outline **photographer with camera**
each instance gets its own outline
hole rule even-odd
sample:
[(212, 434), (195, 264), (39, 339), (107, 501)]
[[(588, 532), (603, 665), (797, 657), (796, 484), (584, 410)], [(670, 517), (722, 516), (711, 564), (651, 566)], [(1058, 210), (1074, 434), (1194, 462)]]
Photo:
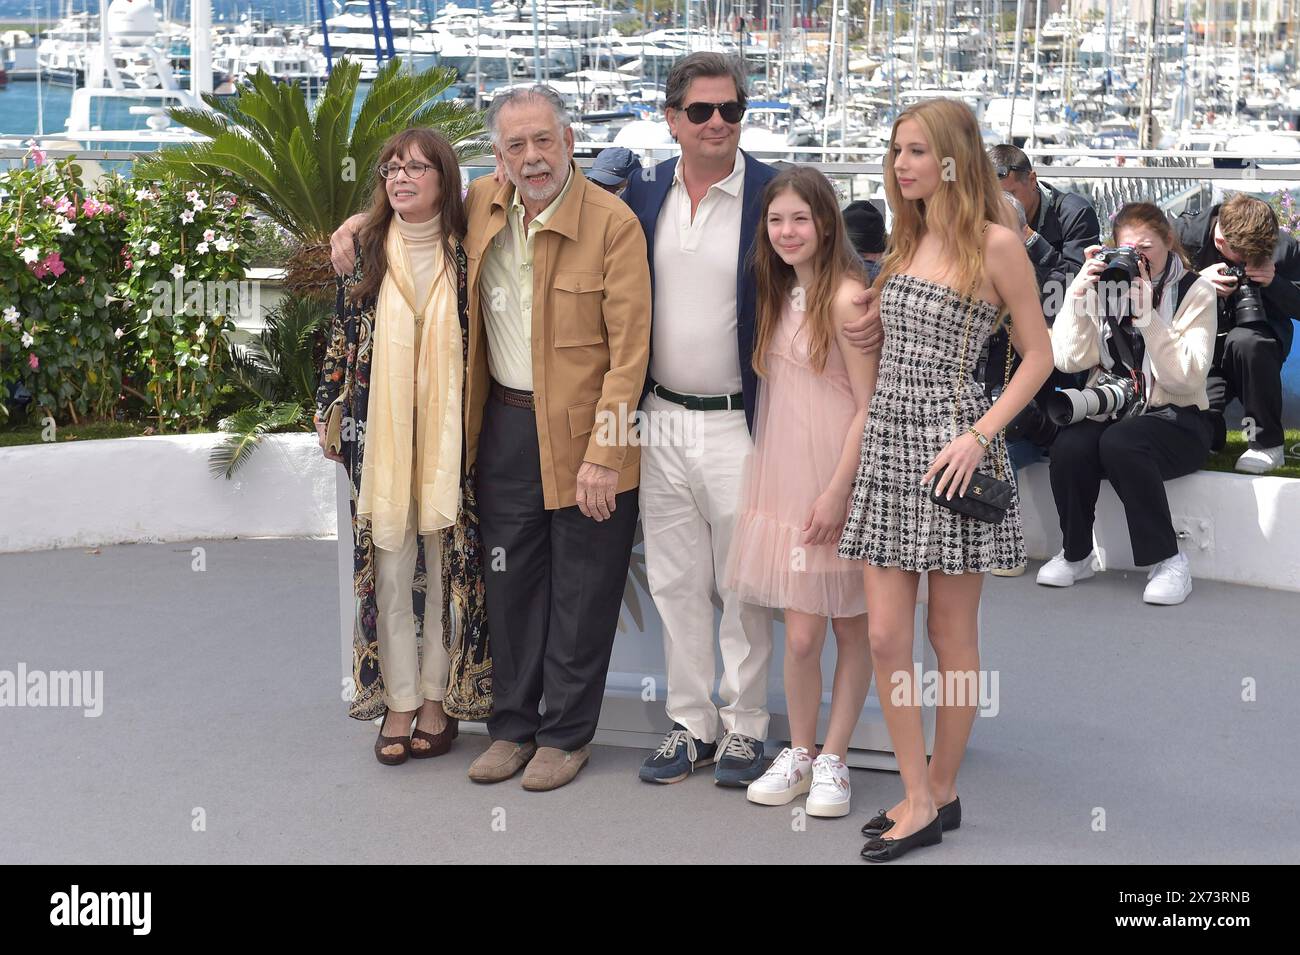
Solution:
[(1136, 565), (1153, 565), (1143, 598), (1148, 604), (1181, 604), (1193, 588), (1187, 558), (1179, 552), (1163, 482), (1197, 471), (1208, 458), (1213, 429), (1206, 390), (1217, 321), (1215, 287), (1188, 267), (1172, 226), (1157, 205), (1131, 202), (1118, 211), (1113, 227), (1114, 248), (1089, 247), (1086, 263), (1068, 290), (1051, 332), (1056, 368), (1068, 372), (1090, 371), (1086, 388), (1059, 390), (1044, 407), (1060, 431), (1050, 450), (1051, 484), (1063, 535), (1063, 550), (1040, 569), (1037, 583), (1062, 588), (1093, 575), (1097, 568), (1092, 526), (1102, 477), (1108, 478), (1124, 507)]
[(1024, 209), (1026, 221), (1022, 228), (1027, 253), (1034, 267), (1041, 293), (1044, 297), (1044, 312), (1050, 326), (1061, 305), (1063, 292), (1084, 264), (1085, 250), (1100, 241), (1100, 224), (1092, 204), (1082, 195), (1061, 191), (1039, 181), (1028, 156), (1018, 146), (1002, 144), (992, 148), (989, 153), (1004, 192), (1014, 196)]
[(1236, 461), (1237, 471), (1263, 475), (1284, 464), (1281, 370), (1293, 342), (1292, 320), (1300, 316), (1300, 246), (1290, 236), (1280, 235), (1277, 216), (1267, 202), (1239, 193), (1206, 211), (1180, 217), (1176, 226), (1194, 267), (1214, 285), (1218, 294), (1218, 332), (1208, 388), (1209, 405), (1215, 416), (1214, 451), (1225, 446), (1227, 425), (1223, 415), (1229, 401), (1239, 397), (1243, 406), (1249, 447)]

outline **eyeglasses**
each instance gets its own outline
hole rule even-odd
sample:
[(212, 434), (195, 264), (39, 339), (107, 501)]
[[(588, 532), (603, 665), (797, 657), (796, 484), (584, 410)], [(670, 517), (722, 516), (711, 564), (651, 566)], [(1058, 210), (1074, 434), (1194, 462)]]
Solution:
[(710, 120), (715, 111), (719, 112), (724, 122), (731, 124), (735, 124), (740, 122), (746, 110), (745, 106), (735, 100), (719, 103), (712, 103), (696, 102), (684, 107), (684, 111), (692, 124), (701, 125)]
[(428, 170), (435, 168), (431, 164), (415, 161), (404, 163), (385, 162), (379, 165), (378, 172), (383, 179), (390, 179), (394, 178), (404, 169), (409, 179), (420, 179)]
[(1011, 172), (1022, 173), (1029, 172), (1032, 167), (1027, 164), (1018, 164), (1014, 165), (998, 164), (995, 168), (997, 176), (1000, 180), (1006, 178)]

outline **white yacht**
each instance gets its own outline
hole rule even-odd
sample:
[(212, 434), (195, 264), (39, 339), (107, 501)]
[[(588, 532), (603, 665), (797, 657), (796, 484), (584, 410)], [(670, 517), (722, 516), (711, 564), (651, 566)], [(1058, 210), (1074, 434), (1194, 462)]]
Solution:
[(590, 37), (607, 32), (618, 14), (607, 8), (600, 7), (588, 0), (516, 0), (497, 0), (491, 5), (494, 13), (531, 23), (535, 9), (539, 26), (549, 27), (558, 34), (570, 37)]
[[(337, 15), (326, 19), (326, 30), (312, 33), (306, 41), (309, 46), (334, 62), (345, 56), (360, 63), (362, 79), (373, 79), (381, 62), (387, 61), (390, 53), (382, 19), (377, 13), (373, 18), (369, 0), (348, 0)], [(438, 48), (421, 13), (413, 10), (390, 11), (388, 26), (392, 39), (392, 53), (417, 72), (438, 65)]]
[(261, 70), (279, 81), (304, 85), (310, 88), (322, 82), (327, 73), (327, 62), (321, 50), (308, 44), (306, 34), (283, 27), (271, 27), (257, 22), (247, 21), (231, 32), (225, 34), (213, 50), (213, 66), (227, 73), (237, 82), (241, 77), (250, 76)]

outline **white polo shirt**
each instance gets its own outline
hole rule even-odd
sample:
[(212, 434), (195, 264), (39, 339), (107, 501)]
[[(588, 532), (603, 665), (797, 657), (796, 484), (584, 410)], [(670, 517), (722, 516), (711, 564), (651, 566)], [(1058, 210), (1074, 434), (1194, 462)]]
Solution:
[(655, 287), (653, 303), (651, 377), (667, 389), (692, 395), (721, 395), (741, 392), (742, 382), (737, 343), (737, 270), (743, 202), (745, 158), (738, 149), (732, 173), (709, 188), (692, 218), (690, 201), (679, 160), (658, 220), (654, 243)]

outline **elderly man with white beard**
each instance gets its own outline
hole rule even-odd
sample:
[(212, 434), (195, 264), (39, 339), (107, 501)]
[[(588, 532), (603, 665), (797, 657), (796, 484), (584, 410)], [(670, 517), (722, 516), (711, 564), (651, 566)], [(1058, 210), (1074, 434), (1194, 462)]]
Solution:
[[(469, 777), (482, 784), (504, 781), (526, 766), (523, 788), (548, 791), (571, 781), (586, 762), (599, 716), (638, 515), (639, 447), (608, 436), (627, 433), (626, 423), (637, 409), (647, 368), (651, 319), (649, 273), (644, 236), (636, 217), (621, 201), (585, 179), (572, 160), (574, 139), (561, 98), (549, 86), (510, 89), (494, 98), (485, 116), (501, 176), (476, 179), (466, 197), (469, 324), (469, 370), (464, 423), (467, 466), (474, 468), (486, 575), (486, 601), (493, 670), (493, 710), (487, 725), (493, 744), (470, 766)], [(351, 219), (333, 237), (335, 268), (351, 263)], [(615, 428), (596, 427), (596, 421), (621, 423)]]

